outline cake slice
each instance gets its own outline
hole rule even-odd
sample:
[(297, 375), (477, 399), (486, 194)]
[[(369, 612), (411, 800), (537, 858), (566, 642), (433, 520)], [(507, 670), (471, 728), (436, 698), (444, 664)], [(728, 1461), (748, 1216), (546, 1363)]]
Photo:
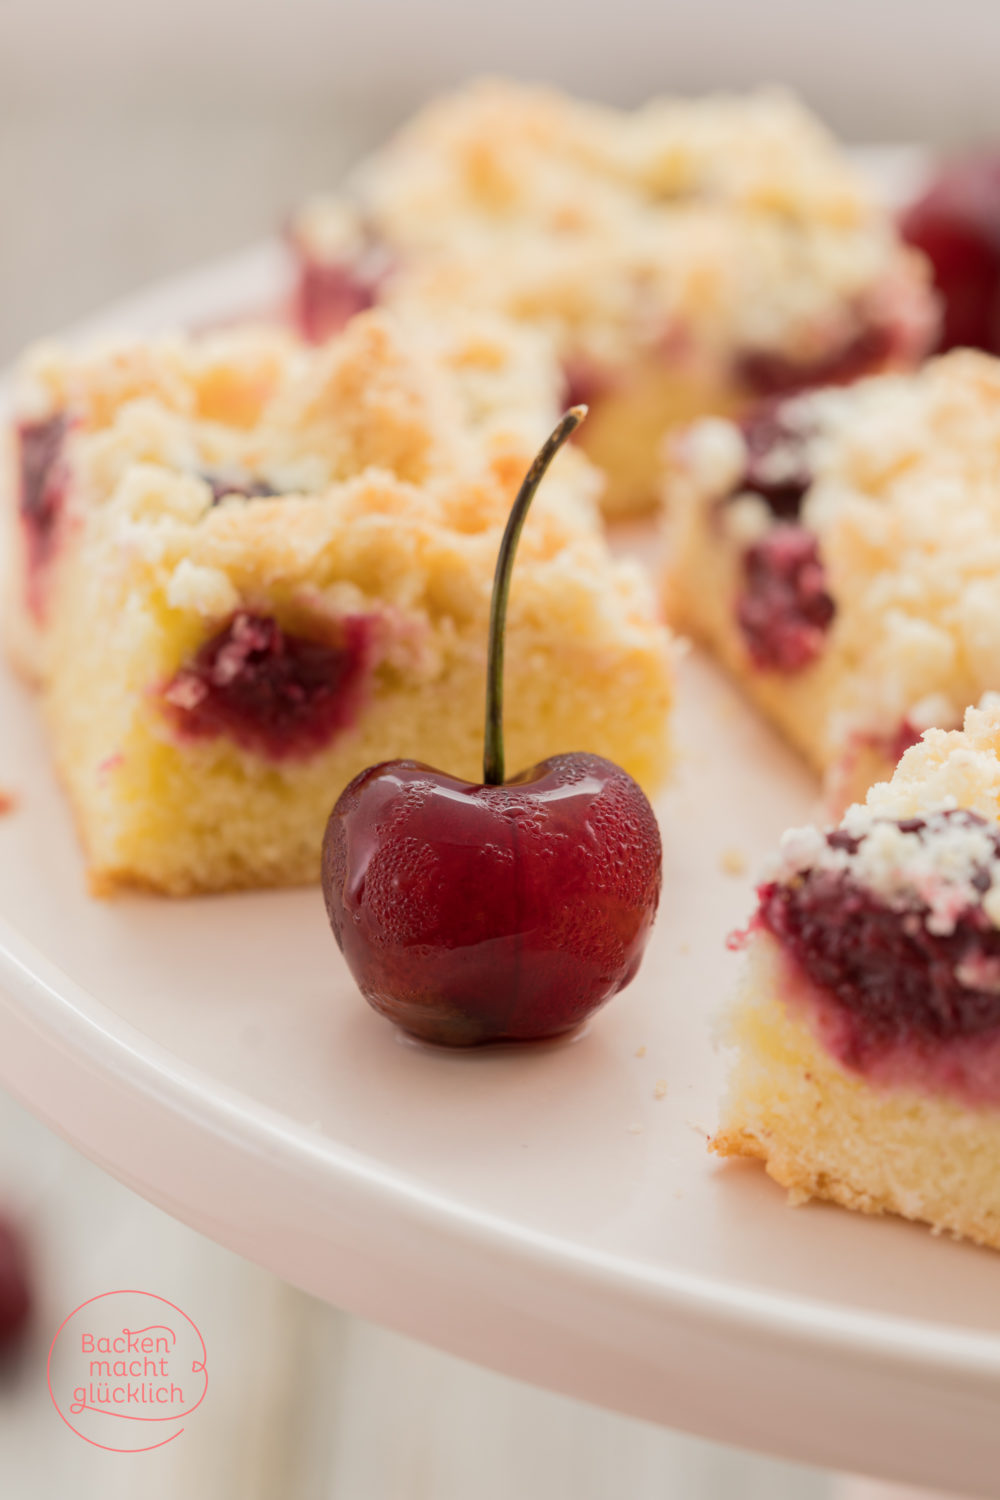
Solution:
[(887, 1210), (1000, 1249), (1000, 697), (966, 713), (964, 731), (932, 730), (905, 753), (891, 781), (872, 787), (866, 803), (853, 805), (835, 829), (798, 829), (786, 834), (776, 866), (760, 889), (758, 909), (743, 940), (748, 950), (742, 992), (732, 1018), (731, 1037), (738, 1051), (713, 1148), (718, 1154), (757, 1157), (798, 1202), (816, 1196), (873, 1214)]
[[(251, 379), (242, 335), (147, 346), (88, 359), (51, 351), (33, 361), (14, 428), (21, 455), (18, 629), (42, 694), (58, 769), (71, 798), (96, 891), (131, 885), (177, 894), (317, 879), (322, 831), (334, 799), (359, 770), (385, 759), (408, 756), (475, 780), (481, 763), (488, 608), (498, 544), (512, 499), (541, 437), (554, 421), (556, 385), (536, 337), (492, 322), (418, 328), (372, 311), (319, 351), (277, 340)], [(596, 507), (597, 475), (580, 453), (561, 454), (526, 525), (513, 586), (507, 649), (508, 761), (515, 771), (563, 748), (593, 751), (619, 761), (649, 787), (664, 773), (670, 684), (668, 640), (638, 569), (609, 556)], [(41, 547), (34, 543), (38, 491), (57, 496)], [(209, 403), (199, 374), (213, 367), (212, 390), (243, 391), (247, 399)], [(33, 429), (56, 435), (46, 447), (24, 437)]]
[(929, 363), (917, 374), (877, 377), (848, 388), (808, 393), (775, 405), (741, 424), (700, 423), (681, 441), (669, 489), (671, 513), (667, 604), (671, 621), (713, 650), (751, 697), (826, 780), (832, 803), (842, 809), (892, 770), (901, 753), (927, 727), (957, 728), (966, 706), (1000, 685), (1000, 360), (959, 350)]
[(564, 369), (568, 400), (586, 400), (592, 412), (580, 441), (609, 477), (604, 505), (612, 513), (649, 509), (657, 501), (658, 447), (666, 428), (705, 413), (740, 413), (754, 400), (806, 386), (912, 364), (926, 351), (936, 332), (936, 309), (922, 257), (902, 246), (889, 215), (873, 201), (859, 175), (821, 125), (790, 96), (776, 92), (698, 100), (655, 99), (633, 113), (573, 100), (546, 88), (482, 80), (432, 103), (356, 173), (342, 194), (305, 203), (290, 226), (298, 267), (296, 302), (300, 325), (309, 338), (324, 338), (358, 310), (372, 304), (490, 308), (546, 331)]

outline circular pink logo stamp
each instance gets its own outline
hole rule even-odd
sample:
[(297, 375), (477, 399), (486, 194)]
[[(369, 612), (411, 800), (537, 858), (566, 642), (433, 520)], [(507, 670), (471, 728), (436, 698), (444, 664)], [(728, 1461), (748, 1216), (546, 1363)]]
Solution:
[(110, 1451), (131, 1452), (163, 1447), (181, 1434), (189, 1417), (201, 1406), (207, 1391), (207, 1353), (200, 1330), (190, 1317), (166, 1298), (136, 1290), (117, 1290), (90, 1298), (69, 1314), (55, 1334), (48, 1356), (48, 1384), (51, 1398), (64, 1423), (87, 1442)]

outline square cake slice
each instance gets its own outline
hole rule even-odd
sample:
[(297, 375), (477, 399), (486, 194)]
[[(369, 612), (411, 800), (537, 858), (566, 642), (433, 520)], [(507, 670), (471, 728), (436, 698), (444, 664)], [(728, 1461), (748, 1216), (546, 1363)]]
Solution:
[(788, 832), (743, 941), (748, 949), (742, 990), (730, 1026), (736, 1057), (713, 1149), (723, 1155), (757, 1157), (795, 1199), (824, 1198), (870, 1213), (893, 1212), (1000, 1249), (1000, 696), (967, 713), (963, 731), (932, 730), (905, 753), (891, 781), (879, 784), (832, 829), (804, 828)]
[[(70, 795), (96, 891), (131, 885), (174, 894), (316, 880), (323, 827), (338, 793), (364, 766), (404, 755), (480, 780), (488, 608), (496, 554), (509, 507), (538, 442), (556, 419), (556, 383), (536, 338), (492, 322), (416, 328), (380, 311), (365, 314), (321, 350), (276, 340), (254, 372), (242, 334), (148, 346), (89, 358), (49, 351), (31, 361), (15, 426), (20, 504), (13, 507), (20, 537), (16, 632), (41, 691), (59, 773)], [(597, 475), (581, 454), (561, 453), (526, 523), (512, 588), (507, 649), (507, 759), (513, 771), (561, 750), (590, 750), (617, 760), (651, 788), (664, 774), (671, 677), (668, 639), (638, 568), (608, 553), (596, 507)], [(36, 545), (38, 506), (24, 501), (42, 491), (54, 497)], [(226, 400), (207, 400), (201, 374), (208, 365)]]
[(579, 440), (608, 476), (604, 505), (611, 514), (649, 509), (657, 502), (658, 448), (665, 429), (705, 413), (737, 414), (761, 397), (915, 363), (934, 341), (937, 312), (924, 261), (901, 243), (888, 212), (875, 203), (859, 173), (820, 124), (790, 96), (776, 92), (698, 100), (656, 99), (632, 113), (574, 100), (545, 88), (482, 80), (433, 102), (355, 173), (343, 194), (304, 203), (290, 229), (298, 266), (296, 300), (299, 323), (308, 338), (323, 338), (371, 303), (493, 309), (543, 330), (552, 340), (567, 380), (567, 400), (587, 400), (592, 414)]
[(672, 479), (667, 602), (671, 622), (708, 646), (737, 678), (741, 686), (826, 780), (833, 808), (842, 809), (892, 770), (903, 750), (927, 727), (957, 728), (966, 706), (1000, 685), (1000, 360), (960, 350), (929, 363), (918, 373), (872, 378), (849, 388), (808, 393), (759, 412), (741, 425), (712, 421), (696, 425), (680, 442)]

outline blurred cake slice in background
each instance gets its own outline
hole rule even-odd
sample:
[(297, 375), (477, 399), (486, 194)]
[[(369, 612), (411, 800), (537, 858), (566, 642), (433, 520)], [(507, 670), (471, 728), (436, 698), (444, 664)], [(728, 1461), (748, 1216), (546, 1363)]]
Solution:
[(876, 377), (846, 388), (812, 392), (772, 405), (740, 424), (706, 420), (681, 438), (668, 484), (672, 539), (667, 587), (668, 612), (675, 625), (708, 645), (770, 719), (826, 780), (833, 805), (841, 808), (891, 772), (903, 750), (930, 726), (955, 728), (967, 706), (1000, 685), (1000, 361), (972, 351), (957, 351), (930, 362), (915, 374)]
[(894, 225), (830, 135), (793, 97), (777, 91), (697, 100), (656, 99), (632, 113), (576, 101), (545, 88), (483, 80), (430, 104), (355, 173), (341, 194), (304, 203), (290, 227), (299, 270), (295, 303), (304, 335), (321, 340), (372, 303), (496, 309), (545, 331), (554, 342), (570, 399), (588, 401), (592, 414), (579, 440), (608, 476), (604, 507), (611, 513), (642, 511), (656, 504), (659, 444), (666, 429), (704, 414), (738, 414), (760, 398), (917, 363), (936, 335), (936, 310), (922, 257), (900, 243)]
[(967, 713), (964, 731), (929, 731), (921, 744), (907, 751), (891, 781), (877, 786), (832, 829), (800, 828), (787, 834), (748, 931), (746, 969), (729, 1031), (736, 1057), (713, 1149), (722, 1155), (757, 1157), (797, 1201), (822, 1197), (865, 1212), (893, 1212), (1000, 1249), (1000, 697)]
[[(516, 488), (558, 410), (559, 376), (539, 335), (485, 318), (416, 327), (379, 310), (364, 315), (319, 350), (279, 335), (239, 333), (132, 346), (87, 356), (44, 350), (28, 360), (14, 423), (10, 518), (18, 537), (11, 637), (20, 660), (40, 684), (59, 773), (69, 793), (97, 891), (130, 884), (177, 893), (315, 880), (325, 819), (339, 792), (360, 769), (384, 759), (408, 755), (477, 781), (481, 767), (488, 601), (499, 541)], [(599, 477), (580, 452), (561, 454), (526, 525), (512, 591), (507, 651), (508, 761), (515, 771), (562, 749), (591, 750), (621, 762), (649, 788), (664, 774), (671, 675), (668, 637), (637, 567), (610, 558), (596, 505)]]

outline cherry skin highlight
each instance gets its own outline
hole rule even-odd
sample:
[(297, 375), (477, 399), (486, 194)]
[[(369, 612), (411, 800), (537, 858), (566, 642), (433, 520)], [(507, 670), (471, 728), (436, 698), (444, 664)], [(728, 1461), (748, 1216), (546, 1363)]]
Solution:
[(654, 922), (661, 882), (661, 845), (656, 819), (645, 795), (623, 769), (593, 754), (554, 755), (503, 785), (476, 785), (412, 761), (394, 761), (363, 771), (342, 793), (329, 820), (323, 846), (323, 889), (333, 933), (363, 994), (376, 1010), (422, 1040), (456, 1046), (550, 1038), (570, 1031), (633, 979)]

